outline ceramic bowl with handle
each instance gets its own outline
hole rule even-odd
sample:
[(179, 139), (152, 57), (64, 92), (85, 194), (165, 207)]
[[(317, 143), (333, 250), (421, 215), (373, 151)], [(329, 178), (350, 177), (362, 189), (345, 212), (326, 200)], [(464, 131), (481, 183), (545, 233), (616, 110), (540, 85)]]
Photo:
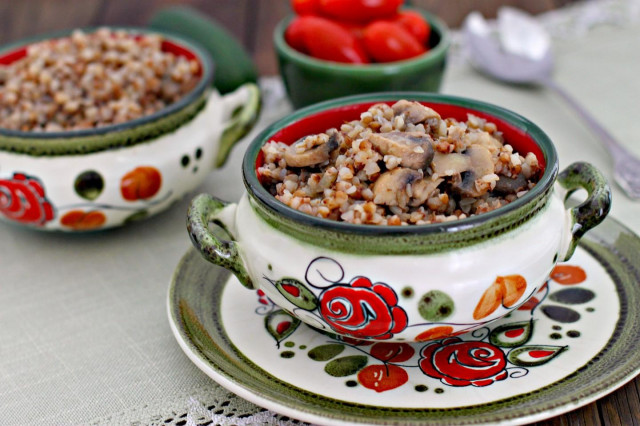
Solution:
[(427, 53), (410, 59), (394, 62), (359, 65), (345, 64), (318, 59), (302, 53), (289, 46), (285, 39), (285, 32), (294, 16), (287, 17), (279, 23), (274, 31), (274, 44), (280, 72), (288, 95), (294, 107), (298, 108), (322, 101), (349, 95), (386, 91), (414, 91), (437, 92), (440, 87), (446, 65), (447, 56), (451, 41), (448, 28), (442, 20), (422, 9), (404, 8), (422, 14), (431, 27), (429, 43), (430, 49)]
[[(603, 220), (610, 208), (610, 190), (602, 175), (588, 163), (574, 163), (558, 174), (558, 159), (552, 142), (540, 128), (525, 118), (503, 108), (473, 100), (443, 95), (419, 93), (383, 93), (343, 98), (322, 103), (298, 111), (272, 125), (253, 140), (244, 157), (243, 170), (246, 192), (237, 204), (226, 203), (207, 194), (200, 195), (193, 200), (188, 215), (188, 230), (194, 245), (205, 258), (232, 271), (244, 286), (260, 289), (289, 315), (313, 327), (347, 338), (405, 341), (426, 341), (467, 332), (499, 318), (518, 308), (543, 287), (555, 263), (570, 258), (581, 235)], [(535, 153), (543, 170), (537, 185), (512, 203), (492, 211), (451, 222), (421, 225), (393, 226), (350, 224), (307, 215), (280, 202), (262, 186), (257, 171), (263, 160), (260, 148), (271, 139), (291, 144), (300, 138), (356, 119), (373, 104), (380, 102), (391, 104), (400, 99), (416, 100), (434, 109), (444, 116), (466, 122), (467, 112), (495, 123), (507, 142), (520, 154)], [(588, 198), (576, 207), (564, 207), (565, 195), (581, 188), (587, 189)], [(221, 226), (230, 234), (227, 239), (220, 238), (207, 227), (211, 221)]]
[[(178, 101), (153, 114), (126, 122), (92, 129), (54, 132), (26, 132), (0, 128), (0, 218), (12, 223), (45, 230), (82, 231), (109, 228), (152, 215), (163, 210), (200, 184), (212, 168), (223, 164), (233, 144), (248, 131), (256, 121), (260, 104), (259, 90), (255, 84), (247, 83), (222, 96), (212, 85), (214, 67), (210, 54), (196, 43), (169, 33), (129, 28), (130, 34), (153, 33), (162, 36), (162, 50), (199, 61), (201, 71), (196, 87)], [(27, 46), (35, 41), (67, 36), (69, 32), (13, 44), (0, 51), (0, 64), (7, 65), (25, 56)]]

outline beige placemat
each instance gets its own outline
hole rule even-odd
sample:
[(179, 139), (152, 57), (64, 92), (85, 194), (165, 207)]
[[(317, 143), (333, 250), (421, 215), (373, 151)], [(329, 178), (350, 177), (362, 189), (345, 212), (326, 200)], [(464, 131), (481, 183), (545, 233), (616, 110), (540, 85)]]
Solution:
[[(109, 231), (78, 235), (39, 233), (0, 223), (0, 424), (194, 424), (212, 421), (223, 424), (288, 423), (224, 390), (201, 372), (185, 357), (171, 334), (166, 315), (166, 294), (169, 281), (177, 262), (190, 245), (184, 226), (188, 197), (163, 214), (133, 225)], [(640, 96), (640, 54), (640, 26), (635, 12), (638, 0), (620, 2), (589, 2), (586, 6), (544, 17), (546, 24), (556, 27), (557, 81), (572, 93), (630, 148), (640, 155), (640, 126), (638, 100)], [(504, 106), (531, 118), (551, 136), (558, 148), (562, 167), (576, 160), (589, 160), (611, 177), (611, 163), (604, 149), (570, 109), (550, 91), (503, 86), (476, 74), (455, 52), (442, 89), (446, 93), (472, 97)], [(246, 145), (261, 128), (290, 110), (278, 78), (262, 79), (265, 98), (264, 112), (257, 128), (234, 150), (226, 167), (213, 173), (196, 192), (210, 192), (229, 200), (236, 200), (243, 190), (239, 165)], [(627, 200), (615, 186), (612, 216), (640, 233), (640, 204)], [(610, 12), (594, 14), (594, 3)], [(582, 28), (580, 33), (567, 28)], [(606, 16), (609, 24), (599, 22)]]

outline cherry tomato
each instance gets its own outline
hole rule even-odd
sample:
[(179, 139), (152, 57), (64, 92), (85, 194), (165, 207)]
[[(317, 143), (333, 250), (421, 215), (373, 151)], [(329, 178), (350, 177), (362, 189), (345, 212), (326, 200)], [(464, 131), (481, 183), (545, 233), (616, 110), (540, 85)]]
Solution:
[(308, 53), (305, 43), (304, 38), (304, 33), (305, 29), (304, 18), (300, 17), (295, 17), (290, 23), (285, 31), (285, 39), (288, 44), (293, 48), (303, 53)]
[(347, 30), (338, 24), (328, 19), (314, 16), (303, 16), (301, 25), (304, 25), (304, 37), (305, 45), (310, 55), (316, 58), (343, 63), (362, 64), (369, 63), (370, 61), (363, 47), (357, 38)]
[(364, 35), (364, 30), (366, 25), (362, 23), (346, 21), (339, 21), (333, 21), (337, 23), (348, 31), (355, 36), (358, 40), (362, 40)]
[(418, 42), (418, 40), (405, 29), (398, 24), (387, 21), (375, 21), (366, 27), (364, 33), (364, 42), (366, 50), (373, 59), (378, 62), (391, 62), (411, 58), (426, 52), (425, 46)]
[(296, 14), (303, 16), (304, 15), (319, 15), (320, 9), (319, 0), (291, 0), (291, 4), (292, 8)]
[(426, 46), (429, 38), (431, 28), (429, 24), (421, 14), (413, 11), (400, 11), (392, 21), (400, 25), (410, 33), (422, 44)]
[(327, 16), (346, 21), (367, 22), (376, 19), (388, 18), (394, 15), (404, 0), (319, 0), (321, 12)]

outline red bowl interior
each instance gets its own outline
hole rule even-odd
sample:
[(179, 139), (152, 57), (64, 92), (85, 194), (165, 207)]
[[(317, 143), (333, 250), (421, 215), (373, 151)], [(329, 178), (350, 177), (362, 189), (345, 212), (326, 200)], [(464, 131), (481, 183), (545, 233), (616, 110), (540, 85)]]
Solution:
[[(368, 102), (343, 106), (319, 112), (305, 117), (274, 133), (268, 140), (282, 142), (289, 145), (301, 138), (308, 135), (325, 132), (328, 128), (339, 128), (342, 123), (359, 119), (361, 113), (367, 110), (371, 106), (381, 102)], [(466, 121), (469, 113), (495, 123), (499, 131), (503, 132), (504, 141), (512, 146), (514, 150), (524, 156), (532, 151), (538, 159), (542, 174), (546, 166), (543, 152), (533, 138), (523, 130), (506, 121), (486, 113), (461, 106), (455, 105), (430, 102), (420, 102), (436, 111), (443, 117), (455, 119), (459, 121)], [(256, 169), (262, 165), (264, 160), (261, 150), (256, 159)], [(395, 101), (384, 102), (391, 106)]]
[[(202, 64), (198, 56), (194, 52), (183, 46), (170, 40), (163, 40), (161, 43), (161, 50), (164, 52), (171, 53), (177, 56), (182, 56), (190, 60), (196, 60), (200, 66), (199, 67), (199, 71), (197, 75), (201, 77), (202, 71)], [(0, 55), (0, 65), (9, 65), (16, 61), (26, 57), (28, 45), (26, 45)], [(135, 35), (134, 38), (139, 39), (141, 35)]]

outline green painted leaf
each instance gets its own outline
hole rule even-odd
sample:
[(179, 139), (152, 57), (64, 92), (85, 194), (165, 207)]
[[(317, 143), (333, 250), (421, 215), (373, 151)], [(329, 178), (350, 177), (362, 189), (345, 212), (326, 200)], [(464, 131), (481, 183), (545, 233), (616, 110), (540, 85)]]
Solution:
[(143, 219), (147, 217), (149, 214), (147, 210), (141, 209), (143, 210), (139, 210), (125, 218), (124, 223), (129, 223), (138, 221)]
[(345, 347), (341, 344), (328, 344), (312, 348), (308, 353), (309, 358), (316, 361), (327, 361), (333, 358), (342, 353)]
[(338, 358), (329, 362), (325, 367), (325, 372), (334, 377), (344, 377), (355, 374), (367, 364), (368, 360), (367, 356), (361, 355), (352, 355)]
[(278, 347), (280, 343), (293, 333), (297, 329), (300, 324), (300, 320), (294, 317), (285, 311), (283, 310), (277, 310), (268, 314), (265, 318), (265, 326), (269, 334), (276, 340)]
[(531, 367), (545, 364), (567, 349), (568, 349), (568, 346), (535, 345), (528, 345), (513, 349), (508, 353), (507, 358), (513, 365), (524, 367)]
[(518, 347), (528, 342), (531, 337), (533, 330), (533, 320), (528, 321), (517, 322), (500, 325), (491, 332), (489, 338), (491, 343), (497, 346), (504, 347)]
[(298, 307), (310, 311), (316, 309), (318, 302), (315, 295), (299, 281), (293, 278), (284, 278), (277, 281), (275, 285), (279, 292), (289, 301)]

